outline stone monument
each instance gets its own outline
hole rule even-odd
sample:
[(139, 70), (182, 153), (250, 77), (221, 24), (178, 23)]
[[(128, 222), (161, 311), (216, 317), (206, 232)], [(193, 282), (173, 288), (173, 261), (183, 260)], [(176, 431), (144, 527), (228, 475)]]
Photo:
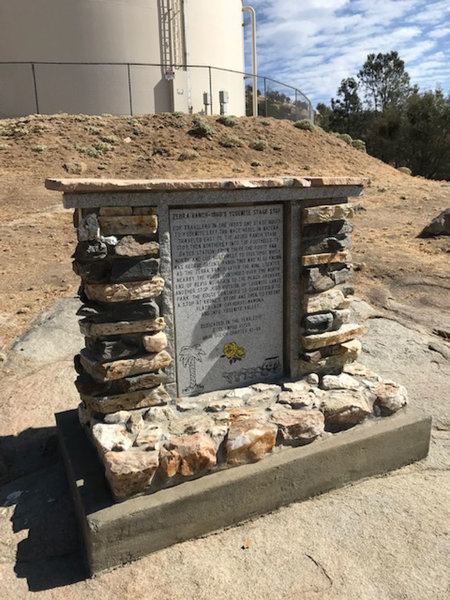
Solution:
[(64, 207), (73, 209), (78, 239), (72, 266), (81, 279), (80, 328), (85, 337), (85, 347), (75, 359), (80, 403), (77, 422), (72, 413), (57, 416), (63, 451), (82, 525), (91, 571), (99, 571), (164, 546), (221, 527), (364, 476), (384, 472), (427, 455), (430, 423), (406, 410), (406, 389), (357, 364), (363, 327), (352, 321), (351, 208), (347, 198), (362, 195), (363, 181), (344, 177), (282, 177), (250, 180), (138, 181), (73, 179), (46, 181), (47, 188), (64, 192)]

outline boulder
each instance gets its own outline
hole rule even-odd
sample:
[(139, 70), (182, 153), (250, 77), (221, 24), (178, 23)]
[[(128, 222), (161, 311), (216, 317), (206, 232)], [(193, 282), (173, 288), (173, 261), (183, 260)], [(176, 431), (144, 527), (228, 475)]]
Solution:
[(357, 390), (360, 386), (360, 382), (350, 375), (345, 373), (342, 373), (338, 375), (325, 375), (322, 380), (321, 388), (325, 390), (346, 389)]
[(272, 450), (275, 445), (277, 432), (277, 428), (274, 424), (268, 423), (262, 423), (256, 420), (242, 418), (231, 424), (226, 443), (227, 463), (233, 466), (257, 461)]
[(337, 390), (328, 392), (323, 398), (320, 407), (321, 412), (323, 412), (327, 429), (332, 431), (346, 428), (357, 424), (361, 422), (372, 412), (372, 408), (363, 392), (358, 390)]
[(425, 227), (422, 231), (419, 237), (432, 237), (444, 235), (450, 235), (450, 208), (447, 208), (432, 220), (430, 224)]
[(407, 392), (404, 386), (391, 382), (382, 382), (370, 387), (371, 392), (376, 396), (375, 405), (380, 411), (382, 415), (389, 415), (395, 413), (407, 404)]
[(272, 412), (271, 419), (278, 427), (278, 434), (280, 439), (283, 444), (294, 445), (300, 445), (307, 444), (313, 441), (324, 432), (324, 415), (318, 410), (282, 410)]
[(118, 500), (122, 500), (133, 495), (147, 491), (151, 483), (159, 464), (159, 457), (157, 451), (142, 451), (137, 449), (133, 449), (122, 452), (107, 452), (104, 456), (106, 475), (114, 495)]
[(167, 442), (160, 451), (160, 464), (161, 468), (167, 477), (171, 478), (178, 473), (185, 477), (197, 475), (210, 470), (216, 466), (216, 447), (214, 442), (209, 436), (199, 433), (173, 438)]
[(132, 447), (133, 443), (132, 437), (128, 435), (126, 427), (122, 423), (112, 424), (96, 423), (92, 428), (92, 435), (95, 443), (100, 452), (104, 453), (112, 451), (125, 451)]

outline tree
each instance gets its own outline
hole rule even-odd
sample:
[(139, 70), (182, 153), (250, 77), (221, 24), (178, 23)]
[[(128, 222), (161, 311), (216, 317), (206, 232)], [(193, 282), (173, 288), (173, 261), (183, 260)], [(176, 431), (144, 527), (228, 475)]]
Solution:
[(421, 94), (417, 91), (408, 98), (405, 114), (405, 129), (404, 133), (405, 147), (407, 154), (405, 163), (412, 169), (413, 173), (420, 174), (428, 178), (445, 179), (450, 179), (450, 95), (445, 96), (441, 90), (427, 91)]
[(330, 107), (323, 103), (318, 103), (316, 107), (315, 123), (321, 127), (326, 131), (331, 131), (330, 120), (332, 115), (332, 111)]
[(333, 130), (342, 133), (347, 133), (354, 137), (359, 135), (361, 110), (362, 108), (360, 99), (358, 93), (358, 83), (354, 78), (350, 77), (342, 80), (337, 92), (337, 98), (331, 98), (332, 115), (330, 117), (330, 125)]
[(404, 61), (400, 59), (396, 51), (392, 51), (388, 53), (369, 54), (357, 76), (361, 87), (363, 88), (365, 99), (369, 107), (377, 112), (382, 111), (390, 105), (398, 105), (407, 98), (411, 91), (409, 74), (405, 70), (405, 66)]

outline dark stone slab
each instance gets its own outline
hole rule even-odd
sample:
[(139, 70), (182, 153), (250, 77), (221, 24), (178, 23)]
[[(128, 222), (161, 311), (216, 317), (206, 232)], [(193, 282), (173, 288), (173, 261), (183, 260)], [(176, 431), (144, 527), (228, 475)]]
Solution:
[(344, 235), (344, 236), (329, 237), (325, 238), (319, 237), (306, 239), (302, 240), (301, 246), (303, 254), (309, 254), (332, 253), (350, 249), (353, 246), (350, 238)]
[(104, 259), (107, 255), (107, 247), (105, 243), (100, 240), (92, 240), (88, 241), (83, 241), (78, 243), (76, 247), (75, 252), (71, 257), (81, 262), (89, 262), (96, 261)]
[(119, 303), (111, 303), (109, 304), (91, 301), (83, 295), (79, 294), (84, 303), (82, 307), (77, 311), (77, 315), (85, 317), (90, 321), (96, 323), (104, 323), (120, 321), (132, 321), (158, 318), (160, 314), (159, 306), (155, 302), (150, 300)]
[(167, 382), (167, 374), (161, 371), (121, 379), (109, 382), (98, 382), (92, 378), (89, 374), (83, 370), (75, 382), (77, 388), (80, 394), (88, 396), (106, 396), (119, 395), (123, 393), (138, 391), (143, 389), (147, 389), (163, 385)]
[(105, 338), (95, 338), (85, 337), (86, 348), (101, 362), (106, 362), (116, 360), (130, 358), (146, 352), (142, 340), (142, 335), (138, 334), (128, 334), (124, 335)]
[(334, 315), (330, 312), (329, 312), (312, 315), (308, 315), (304, 317), (303, 322), (304, 331), (306, 335), (323, 333), (332, 329), (334, 321)]
[(320, 237), (324, 238), (329, 237), (333, 237), (348, 236), (353, 231), (353, 227), (349, 221), (345, 220), (341, 220), (337, 221), (332, 221), (324, 223), (318, 223), (305, 225), (302, 230), (302, 236), (304, 240), (316, 238)]
[(345, 283), (352, 277), (353, 271), (349, 266), (342, 264), (335, 264), (331, 265), (324, 265), (311, 268), (307, 268), (303, 270), (303, 279), (305, 292), (310, 294), (319, 293), (326, 291), (337, 285)]
[(137, 261), (131, 260), (115, 260), (111, 262), (110, 282), (117, 282), (138, 281), (150, 279), (155, 275), (159, 273), (159, 260), (155, 259), (145, 259)]
[(84, 263), (75, 260), (72, 264), (73, 270), (85, 283), (105, 283), (109, 282), (110, 274), (110, 263), (105, 259)]
[(431, 420), (410, 410), (403, 410), (390, 417), (370, 420), (349, 430), (305, 446), (286, 449), (269, 456), (258, 462), (218, 472), (149, 495), (133, 498), (115, 505), (108, 489), (101, 465), (93, 447), (86, 437), (80, 425), (75, 410), (55, 414), (61, 449), (85, 545), (86, 558), (91, 573), (98, 573), (184, 540), (188, 540), (274, 510), (282, 506), (320, 494), (366, 477), (382, 474), (426, 457), (429, 449)]

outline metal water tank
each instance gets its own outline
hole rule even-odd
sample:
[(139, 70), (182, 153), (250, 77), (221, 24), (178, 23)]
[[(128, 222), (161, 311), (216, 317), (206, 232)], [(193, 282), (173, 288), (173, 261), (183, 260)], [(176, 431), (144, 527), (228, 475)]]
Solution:
[(48, 114), (60, 112), (94, 114), (142, 114), (177, 110), (199, 112), (204, 108), (203, 97), (204, 92), (212, 93), (212, 112), (219, 113), (219, 91), (227, 91), (229, 95), (229, 113), (240, 115), (245, 113), (243, 76), (230, 71), (244, 71), (244, 63), (241, 0), (0, 0), (0, 117), (17, 116), (38, 112)]

